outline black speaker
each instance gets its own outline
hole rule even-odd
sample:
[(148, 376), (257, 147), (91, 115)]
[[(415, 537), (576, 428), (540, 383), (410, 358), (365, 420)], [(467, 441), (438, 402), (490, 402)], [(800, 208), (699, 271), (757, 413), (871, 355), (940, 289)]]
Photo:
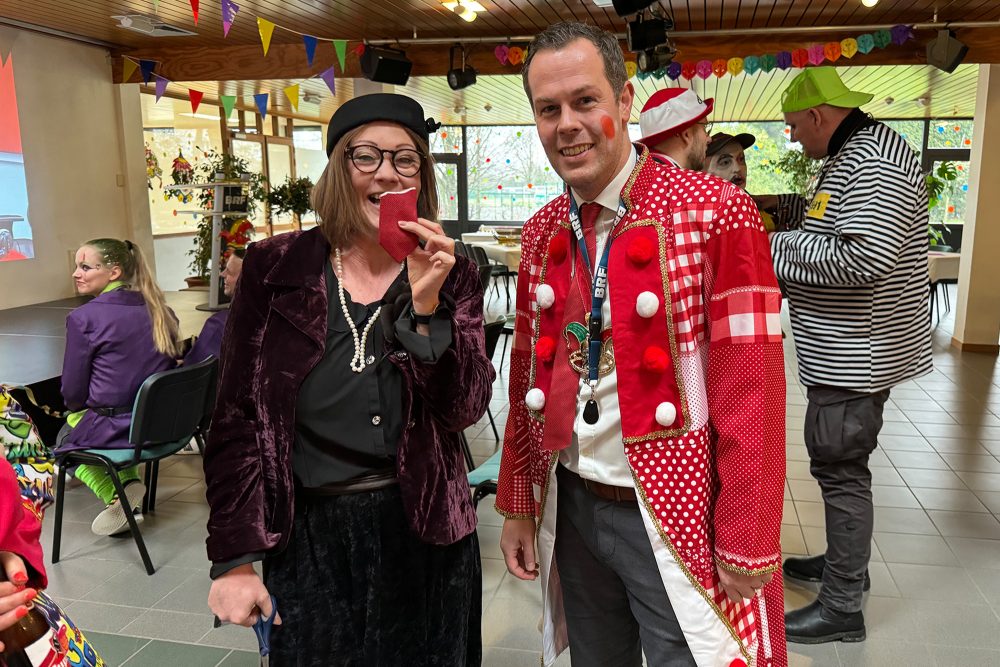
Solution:
[(412, 62), (408, 60), (404, 52), (400, 50), (375, 47), (367, 44), (360, 59), (361, 70), (364, 76), (371, 81), (397, 85), (406, 85), (412, 68)]
[(938, 30), (938, 36), (927, 43), (926, 54), (928, 64), (932, 65), (948, 73), (952, 73), (962, 61), (970, 48), (957, 39), (950, 30)]

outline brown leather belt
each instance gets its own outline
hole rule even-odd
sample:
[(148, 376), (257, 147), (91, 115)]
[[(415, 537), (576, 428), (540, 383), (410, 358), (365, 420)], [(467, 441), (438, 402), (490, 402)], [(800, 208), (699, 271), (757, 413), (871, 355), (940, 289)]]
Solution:
[(593, 494), (603, 499), (618, 502), (638, 503), (634, 487), (622, 487), (609, 485), (586, 479), (581, 477), (584, 487)]
[(340, 482), (328, 484), (320, 487), (300, 487), (299, 491), (306, 497), (322, 497), (337, 496), (374, 491), (393, 486), (399, 484), (395, 471), (385, 471), (357, 477)]

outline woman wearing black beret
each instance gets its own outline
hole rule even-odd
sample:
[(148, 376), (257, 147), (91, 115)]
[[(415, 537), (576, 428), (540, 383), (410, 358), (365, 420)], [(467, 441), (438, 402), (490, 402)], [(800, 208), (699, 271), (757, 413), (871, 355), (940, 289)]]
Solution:
[[(486, 412), (495, 372), (483, 349), (483, 293), (475, 266), (454, 254), (454, 244), (437, 222), (437, 194), (427, 135), (437, 127), (414, 100), (397, 94), (361, 96), (342, 105), (330, 122), (327, 147), (330, 162), (313, 192), (314, 207), (322, 221), (317, 228), (270, 238), (249, 246), (224, 337), (219, 394), (205, 458), (209, 519), (208, 554), (213, 563), (209, 606), (224, 621), (247, 625), (272, 612), (269, 595), (274, 596), (281, 624), (273, 628), (271, 665), (460, 666), (481, 664), (481, 570), (478, 544), (459, 435)], [(398, 222), (400, 229), (415, 234), (421, 243), (399, 263), (378, 243), (381, 196), (416, 188), (418, 219)], [(263, 580), (255, 573), (253, 562), (263, 561)]]

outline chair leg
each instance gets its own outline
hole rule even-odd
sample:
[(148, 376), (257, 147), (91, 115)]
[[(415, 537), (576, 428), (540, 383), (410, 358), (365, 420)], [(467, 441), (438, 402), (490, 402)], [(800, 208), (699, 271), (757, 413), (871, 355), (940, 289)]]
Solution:
[(159, 460), (152, 462), (152, 470), (151, 485), (147, 488), (148, 500), (149, 498), (148, 509), (149, 512), (155, 512), (156, 504), (156, 492), (158, 481)]
[[(139, 551), (144, 566), (148, 575), (152, 575), (155, 571), (134, 515), (130, 508), (126, 508), (125, 514), (133, 538)], [(120, 502), (127, 502), (127, 497), (116, 470), (112, 467), (106, 466), (111, 476), (113, 482)]]
[(490, 408), (488, 406), (487, 410), (487, 414), (489, 418), (490, 424), (495, 437), (495, 441), (499, 443), (499, 436), (495, 422)]
[(949, 286), (945, 283), (941, 283), (945, 306), (945, 312), (950, 312), (950, 299)]
[(473, 459), (467, 437), (466, 437), (464, 431), (460, 433), (460, 439), (462, 448), (468, 471), (471, 472), (475, 467), (474, 459)]
[(508, 336), (504, 334), (504, 341), (502, 351), (500, 364), (499, 371), (502, 375), (504, 360), (508, 343)]
[(53, 563), (58, 563), (60, 559), (61, 533), (65, 495), (65, 487), (66, 465), (65, 460), (58, 462), (59, 471), (57, 479), (55, 518), (53, 529), (53, 543), (51, 557)]
[(144, 473), (144, 484), (146, 488), (146, 491), (143, 498), (141, 509), (142, 513), (145, 514), (149, 511), (150, 497), (150, 490), (152, 486), (152, 463), (146, 463)]

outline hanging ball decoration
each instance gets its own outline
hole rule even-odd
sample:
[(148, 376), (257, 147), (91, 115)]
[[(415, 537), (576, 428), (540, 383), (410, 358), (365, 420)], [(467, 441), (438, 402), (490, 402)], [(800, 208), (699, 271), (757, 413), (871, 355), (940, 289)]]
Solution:
[(873, 35), (874, 45), (881, 48), (886, 48), (892, 41), (892, 36), (889, 30), (882, 29), (877, 31)]
[(657, 407), (655, 413), (655, 419), (657, 423), (663, 426), (669, 426), (675, 422), (677, 415), (676, 407), (671, 402), (662, 402)]
[(448, 134), (446, 131), (442, 131), (440, 134), (440, 135), (442, 139), (447, 138)]
[(793, 50), (791, 54), (792, 60), (792, 65), (796, 68), (803, 68), (809, 63), (809, 54), (807, 50), (802, 48), (798, 48)]
[(712, 61), (706, 59), (698, 62), (696, 66), (696, 71), (698, 76), (703, 79), (707, 79), (711, 76), (713, 69)]
[(535, 387), (528, 391), (525, 397), (525, 405), (531, 410), (538, 411), (543, 409), (545, 404), (545, 396), (543, 391), (539, 388)]
[(531, 189), (533, 188), (533, 184), (529, 182), (526, 187), (529, 189)]
[(486, 163), (490, 163), (491, 162), (491, 158), (489, 157), (488, 156), (485, 160)]
[(652, 241), (644, 237), (637, 237), (630, 242), (626, 250), (626, 257), (633, 263), (639, 266), (644, 266), (651, 261), (655, 253), (655, 247)]
[(972, 143), (970, 139), (965, 139), (963, 143), (967, 146), (972, 144), (970, 143)]
[(858, 51), (865, 55), (869, 53), (875, 48), (875, 39), (870, 33), (859, 35), (856, 40), (857, 42)]
[(660, 303), (658, 298), (652, 291), (644, 291), (638, 295), (636, 303), (636, 310), (640, 317), (647, 319), (652, 318), (659, 309)]
[(969, 189), (967, 184), (963, 184), (961, 187), (962, 191), (964, 192), (968, 192), (968, 188)]
[(636, 62), (632, 61), (626, 61), (625, 66), (626, 73), (628, 78), (630, 79), (635, 77), (637, 73), (638, 69)]
[(517, 65), (523, 62), (524, 57), (525, 53), (523, 48), (514, 46), (510, 48), (508, 52), (508, 60), (511, 65)]
[(816, 44), (808, 47), (808, 58), (810, 63), (817, 66), (822, 64), (825, 59), (825, 54), (824, 45), (820, 44)]
[(536, 288), (535, 295), (536, 302), (541, 309), (548, 309), (554, 304), (555, 298), (553, 288), (547, 284), (542, 283)]
[(713, 61), (712, 66), (712, 71), (715, 75), (715, 76), (720, 78), (726, 74), (728, 70), (728, 65), (726, 59), (720, 58)]
[(751, 76), (760, 70), (760, 58), (754, 54), (743, 59), (743, 64), (745, 72)]
[[(665, 373), (670, 368), (670, 356), (664, 349), (658, 346), (652, 345), (647, 347), (644, 351), (642, 359), (642, 365), (645, 370), (659, 374)], [(657, 419), (659, 419), (659, 408), (657, 411)]]
[(952, 205), (947, 208), (948, 213), (954, 213), (955, 211), (955, 207)]
[[(550, 240), (548, 247), (548, 253), (550, 258), (556, 263), (560, 263), (565, 259), (568, 254), (569, 246), (569, 242), (565, 234), (558, 234)], [(549, 290), (551, 293), (551, 288), (546, 285)]]
[(693, 79), (697, 73), (697, 63), (693, 61), (687, 61), (682, 63), (681, 75), (684, 79), (689, 80)]
[(942, 126), (938, 126), (936, 129), (939, 134), (943, 134), (945, 132), (945, 128)]
[(548, 166), (547, 165), (544, 169), (545, 172), (549, 172), (550, 171), (550, 167)]
[(670, 80), (675, 81), (681, 76), (682, 70), (682, 66), (680, 62), (676, 61), (672, 61), (668, 66), (666, 70), (666, 75)]
[(766, 54), (761, 57), (761, 68), (765, 73), (769, 73), (775, 68), (777, 64), (777, 60), (775, 54)]
[(824, 53), (827, 60), (833, 62), (839, 59), (842, 54), (842, 50), (840, 42), (829, 42), (824, 47)]
[(840, 42), (841, 50), (841, 54), (848, 59), (852, 58), (858, 52), (858, 42), (853, 38), (846, 38)]
[(494, 53), (495, 56), (500, 63), (504, 65), (508, 63), (509, 53), (509, 47), (505, 45), (500, 45), (495, 48)]
[(519, 132), (516, 132), (516, 137), (520, 138), (522, 136), (522, 132), (521, 131), (517, 131)]
[(450, 198), (451, 201), (454, 201), (455, 200), (455, 196), (453, 195), (451, 195)]
[(498, 184), (497, 187), (498, 190), (502, 190), (503, 188), (502, 184)]
[(961, 130), (960, 126), (954, 126), (954, 130), (957, 132)]
[(537, 359), (545, 363), (549, 363), (553, 361), (556, 350), (556, 342), (551, 336), (541, 336), (535, 344), (535, 351)]
[(511, 162), (511, 161), (509, 158), (505, 160), (506, 164), (510, 164)]

